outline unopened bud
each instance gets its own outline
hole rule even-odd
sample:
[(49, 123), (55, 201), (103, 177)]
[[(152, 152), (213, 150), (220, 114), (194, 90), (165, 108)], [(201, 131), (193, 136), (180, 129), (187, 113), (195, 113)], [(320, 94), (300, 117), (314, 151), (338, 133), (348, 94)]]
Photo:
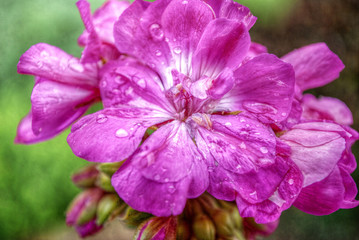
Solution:
[(190, 228), (188, 224), (182, 220), (180, 221), (178, 221), (177, 228), (177, 234), (176, 239), (179, 240), (186, 240), (190, 239), (191, 234), (190, 232)]
[(117, 171), (124, 162), (123, 160), (122, 162), (106, 163), (99, 164), (97, 168), (98, 168), (99, 171), (106, 174), (110, 177)]
[(216, 227), (217, 234), (220, 236), (225, 237), (229, 237), (233, 236), (234, 224), (233, 224), (231, 216), (229, 212), (225, 210), (222, 209), (218, 209), (214, 211), (211, 216)]
[(100, 226), (96, 224), (95, 219), (92, 220), (82, 225), (77, 226), (76, 224), (75, 229), (79, 235), (83, 238), (94, 234), (102, 229), (103, 226), (101, 224)]
[(103, 195), (103, 191), (99, 189), (95, 188), (93, 188), (82, 192), (74, 199), (67, 210), (66, 219), (67, 224), (71, 226), (74, 225), (82, 225), (88, 222), (95, 217), (97, 206), (97, 205), (99, 201)]
[(135, 210), (130, 207), (127, 207), (126, 212), (121, 216), (121, 220), (123, 220), (128, 226), (132, 227), (136, 227), (138, 226), (146, 220), (153, 216), (152, 215), (147, 213), (141, 212)]
[(98, 225), (102, 225), (109, 217), (113, 212), (120, 204), (120, 198), (115, 194), (108, 194), (101, 198), (101, 199), (99, 203), (98, 204), (96, 218), (96, 224)]
[(173, 216), (171, 217), (153, 217), (149, 219), (140, 225), (137, 230), (134, 239), (136, 240), (140, 240), (165, 239), (176, 239), (177, 221), (177, 217)]
[(71, 177), (72, 180), (75, 185), (80, 188), (86, 188), (93, 187), (95, 183), (97, 177), (99, 173), (97, 169), (95, 164), (93, 164), (84, 167), (75, 172)]
[(215, 240), (215, 238), (216, 232), (214, 223), (211, 220), (208, 216), (204, 214), (200, 214), (194, 219), (193, 224), (193, 230), (194, 234), (197, 239), (206, 240)]
[(98, 177), (97, 182), (96, 180), (96, 185), (102, 189), (107, 192), (115, 192), (115, 191), (111, 183), (111, 177), (110, 177), (106, 174), (101, 172)]

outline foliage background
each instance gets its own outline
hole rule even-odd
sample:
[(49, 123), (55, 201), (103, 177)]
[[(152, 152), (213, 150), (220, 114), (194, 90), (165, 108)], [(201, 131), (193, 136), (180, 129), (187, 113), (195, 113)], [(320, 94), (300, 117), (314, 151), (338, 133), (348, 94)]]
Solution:
[[(17, 75), (16, 65), (19, 58), (30, 46), (39, 42), (44, 42), (57, 46), (79, 58), (81, 50), (76, 44), (77, 38), (84, 29), (73, 0), (54, 1), (46, 0), (19, 1), (0, 0), (0, 53), (2, 58), (0, 64), (0, 216), (0, 239), (35, 239), (43, 233), (57, 229), (67, 232), (64, 222), (64, 214), (68, 203), (78, 190), (70, 183), (70, 173), (87, 162), (74, 156), (66, 142), (67, 131), (54, 139), (40, 144), (26, 146), (13, 144), (18, 122), (30, 110), (30, 96), (34, 81), (31, 76)], [(268, 51), (281, 56), (294, 49), (315, 42), (326, 42), (332, 51), (338, 54), (346, 66), (340, 78), (327, 86), (311, 91), (316, 95), (322, 95), (340, 98), (351, 108), (355, 119), (354, 129), (359, 130), (359, 17), (359, 5), (357, 0), (265, 0), (242, 0), (241, 3), (250, 7), (259, 20), (251, 31), (252, 40), (268, 46)], [(329, 216), (319, 217), (308, 215), (293, 208), (283, 213), (279, 228), (270, 239), (359, 239), (359, 208), (348, 210), (341, 210)], [(93, 10), (101, 5), (103, 0), (90, 0)], [(358, 185), (359, 175), (358, 170), (352, 174)], [(358, 159), (358, 142), (353, 149)]]

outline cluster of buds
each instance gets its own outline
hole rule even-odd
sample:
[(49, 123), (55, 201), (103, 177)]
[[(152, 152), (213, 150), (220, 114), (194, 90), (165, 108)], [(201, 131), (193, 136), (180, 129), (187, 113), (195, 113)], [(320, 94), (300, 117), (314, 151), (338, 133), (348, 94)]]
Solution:
[(128, 206), (115, 192), (111, 184), (111, 177), (118, 169), (122, 165), (122, 161), (117, 163), (92, 164), (81, 169), (72, 175), (72, 180), (75, 185), (84, 190), (77, 195), (68, 208), (66, 221), (69, 226), (74, 226), (79, 235), (82, 237), (93, 235), (102, 229), (105, 223), (115, 219), (120, 220), (128, 226), (137, 228), (134, 239), (138, 240), (155, 239), (213, 240), (217, 239), (230, 240), (255, 239), (255, 235), (269, 235), (276, 229), (278, 222), (267, 224), (258, 224), (251, 218), (241, 218), (235, 203), (216, 199), (206, 193), (202, 195), (199, 198), (188, 200), (184, 211), (181, 215), (166, 217), (157, 217), (150, 214), (137, 211)]

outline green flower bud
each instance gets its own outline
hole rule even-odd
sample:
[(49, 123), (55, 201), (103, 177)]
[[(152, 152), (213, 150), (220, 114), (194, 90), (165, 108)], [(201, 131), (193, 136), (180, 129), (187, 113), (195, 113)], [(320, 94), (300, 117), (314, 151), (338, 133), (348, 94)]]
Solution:
[(86, 188), (93, 187), (95, 183), (97, 177), (99, 173), (97, 169), (96, 168), (97, 165), (96, 164), (92, 164), (84, 167), (80, 169), (73, 174), (72, 174), (71, 178), (73, 182), (77, 187), (82, 188)]
[(163, 239), (176, 239), (177, 221), (177, 217), (173, 216), (171, 217), (153, 217), (149, 219), (140, 225), (137, 230), (134, 239), (137, 240), (142, 240)]
[(214, 211), (211, 216), (216, 227), (217, 234), (220, 236), (225, 237), (229, 237), (233, 236), (234, 224), (231, 217), (231, 214), (227, 211), (220, 209), (218, 209)]
[(147, 213), (141, 212), (135, 210), (130, 207), (129, 206), (126, 210), (126, 212), (121, 216), (121, 220), (123, 220), (128, 226), (132, 227), (136, 227), (140, 225), (142, 223), (149, 218), (153, 216), (152, 215)]
[(103, 197), (102, 198), (98, 204), (97, 211), (96, 224), (98, 225), (102, 225), (110, 216), (117, 207), (119, 207), (120, 203), (120, 198), (115, 194), (108, 194)]
[(216, 231), (214, 223), (211, 220), (208, 216), (204, 214), (200, 214), (195, 217), (192, 228), (193, 228), (193, 232), (196, 238), (200, 240), (215, 240)]
[(103, 163), (98, 165), (97, 167), (99, 171), (106, 174), (110, 177), (117, 171), (124, 162), (125, 161), (120, 161), (122, 162), (107, 163)]
[(110, 177), (106, 174), (101, 172), (98, 177), (97, 182), (96, 180), (96, 185), (102, 189), (107, 192), (115, 192), (115, 191), (111, 183), (111, 177)]

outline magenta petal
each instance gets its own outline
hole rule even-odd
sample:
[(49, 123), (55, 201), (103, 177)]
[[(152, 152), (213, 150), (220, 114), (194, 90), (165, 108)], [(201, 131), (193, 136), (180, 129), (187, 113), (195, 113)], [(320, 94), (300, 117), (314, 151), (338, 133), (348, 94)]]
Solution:
[(347, 171), (339, 167), (341, 174), (342, 179), (345, 190), (345, 192), (342, 204), (340, 207), (343, 208), (351, 208), (356, 207), (359, 205), (359, 201), (355, 200), (356, 194), (357, 196), (358, 190), (356, 184), (354, 180)]
[(243, 24), (231, 20), (220, 18), (221, 19), (216, 19), (210, 22), (206, 27), (195, 52), (192, 59), (193, 79), (199, 79), (200, 76), (204, 76), (216, 78), (222, 70), (226, 67), (230, 68), (232, 70), (236, 69), (240, 64), (248, 51), (250, 44), (250, 39), (248, 31)]
[(344, 197), (345, 188), (344, 188), (339, 168), (335, 167), (331, 173), (327, 177), (321, 181), (315, 183), (302, 189), (301, 193), (294, 204), (294, 206), (307, 213), (315, 215), (324, 215), (329, 214), (339, 209), (341, 206), (342, 201)]
[(349, 108), (343, 102), (338, 99), (329, 97), (321, 97), (318, 99), (314, 96), (310, 94), (305, 94), (302, 99), (302, 103), (303, 111), (302, 118), (306, 120), (331, 120), (337, 123), (344, 125), (349, 125), (353, 124), (353, 117), (351, 112)]
[(339, 73), (344, 69), (344, 65), (337, 55), (330, 50), (325, 43), (315, 43), (317, 44), (312, 44), (293, 51), (286, 55), (282, 57), (283, 60), (293, 65), (295, 71), (296, 83), (301, 89), (302, 91), (313, 88), (319, 87), (327, 84), (339, 77)]
[(121, 105), (127, 105), (146, 108), (157, 109), (160, 111), (164, 111), (173, 112), (173, 106), (168, 101), (164, 93), (162, 84), (159, 80), (158, 75), (148, 67), (136, 61), (130, 59), (126, 59), (123, 61), (116, 61), (110, 62), (101, 70), (102, 76), (103, 74), (100, 85), (100, 89), (103, 103), (105, 107), (115, 107)]
[(44, 79), (39, 79), (35, 85), (31, 96), (32, 108), (32, 128), (35, 135), (43, 134), (47, 136), (53, 134), (53, 135), (65, 129), (82, 115), (83, 115), (97, 96), (97, 94), (93, 91), (75, 86), (65, 84)]
[(50, 80), (77, 85), (84, 85), (97, 87), (98, 83), (97, 76), (97, 69), (96, 65), (90, 64), (81, 64), (78, 59), (68, 54), (56, 47), (44, 43), (40, 43), (33, 46), (21, 56), (18, 65), (18, 72), (24, 74), (29, 74), (49, 79)]
[(282, 61), (273, 55), (263, 54), (254, 58), (243, 65), (239, 69), (234, 72), (235, 81), (235, 85), (231, 91), (222, 98), (217, 107), (217, 111), (234, 111), (243, 110), (256, 115), (263, 122), (267, 123), (278, 122), (286, 119), (291, 109), (291, 104), (294, 92), (294, 72), (292, 67), (288, 64)]
[(260, 44), (253, 42), (252, 41), (248, 52), (244, 60), (243, 59), (243, 64), (247, 62), (253, 58), (259, 55), (264, 53), (268, 53), (267, 48), (264, 46)]
[(101, 230), (103, 226), (102, 225), (98, 226), (96, 223), (96, 219), (94, 219), (89, 222), (82, 225), (79, 225), (75, 226), (75, 228), (77, 232), (82, 238), (93, 235), (94, 234)]
[(214, 17), (213, 13), (208, 5), (199, 0), (189, 0), (185, 1), (181, 0), (175, 0), (170, 2), (170, 3), (164, 12), (161, 19), (165, 36), (171, 49), (173, 57), (176, 62), (176, 66), (179, 71), (184, 74), (189, 75), (191, 64), (191, 58), (196, 48), (206, 26)]
[(186, 177), (176, 182), (166, 182), (168, 183), (154, 181), (142, 176), (141, 171), (128, 160), (112, 177), (112, 184), (120, 197), (122, 199), (131, 207), (138, 211), (151, 213), (156, 216), (164, 216), (177, 215), (181, 214), (185, 206), (187, 198), (187, 193), (190, 182), (190, 178)]
[(19, 124), (17, 130), (17, 134), (15, 138), (14, 142), (20, 144), (30, 144), (40, 142), (48, 139), (53, 137), (58, 134), (61, 130), (50, 132), (43, 133), (38, 135), (35, 135), (32, 129), (32, 114), (30, 110), (30, 113), (23, 118)]
[(296, 125), (288, 132), (281, 136), (281, 139), (291, 147), (292, 151), (291, 157), (303, 173), (304, 177), (304, 182), (303, 187), (305, 187), (322, 180), (330, 174), (340, 159), (346, 146), (346, 140), (341, 136), (347, 132), (337, 124), (317, 122), (315, 123), (304, 123)]
[(167, 120), (167, 117), (156, 117), (156, 112), (147, 109), (125, 108), (121, 109), (117, 108), (108, 108), (82, 118), (75, 124), (73, 126), (67, 140), (75, 155), (76, 155), (89, 161), (98, 162), (112, 162), (121, 161), (130, 156), (136, 149), (140, 143), (147, 128), (157, 123)]

